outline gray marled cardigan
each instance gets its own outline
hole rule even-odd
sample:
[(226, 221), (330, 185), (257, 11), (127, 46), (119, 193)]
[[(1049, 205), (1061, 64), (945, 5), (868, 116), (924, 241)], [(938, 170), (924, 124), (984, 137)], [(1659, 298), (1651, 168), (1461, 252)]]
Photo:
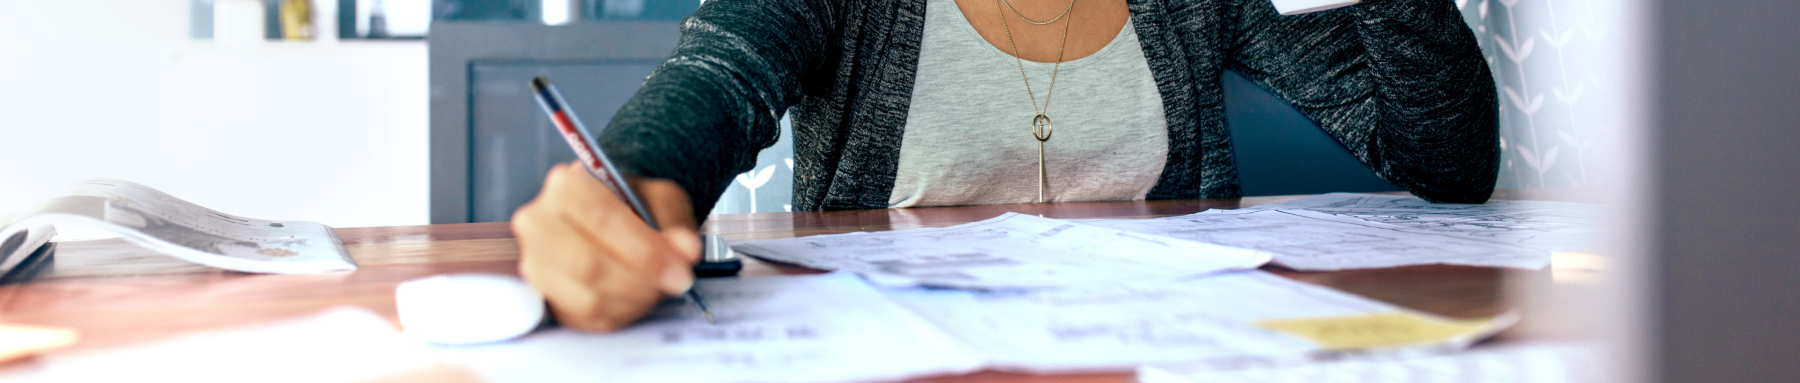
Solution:
[[(1278, 16), (1267, 0), (1129, 0), (1130, 14), (1162, 98), (1168, 123), (1168, 160), (1150, 199), (1238, 197), (1240, 191), (1223, 109), (1221, 71), (1232, 69), (1290, 101), (1383, 178), (1425, 199), (1448, 202), (1482, 202), (1491, 194), (1498, 166), (1498, 111), (1495, 85), (1473, 36), (1450, 0), (1369, 0), (1349, 8), (1295, 16)], [(736, 174), (752, 169), (758, 151), (777, 142), (780, 112), (790, 110), (794, 118), (795, 180), (793, 206), (799, 210), (884, 208), (893, 187), (924, 25), (925, 0), (711, 0), (683, 23), (681, 43), (599, 135), (603, 146), (634, 175), (673, 179), (690, 193), (696, 214), (703, 218)]]

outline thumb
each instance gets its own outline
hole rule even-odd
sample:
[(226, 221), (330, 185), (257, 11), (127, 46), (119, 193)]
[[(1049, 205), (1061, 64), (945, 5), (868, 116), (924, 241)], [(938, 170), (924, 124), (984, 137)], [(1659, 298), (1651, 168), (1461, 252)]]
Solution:
[(651, 214), (658, 223), (661, 233), (679, 254), (673, 254), (682, 266), (690, 266), (699, 260), (702, 249), (698, 227), (693, 214), (693, 209), (687, 193), (677, 183), (664, 179), (645, 178), (632, 180), (633, 188), (639, 192)]

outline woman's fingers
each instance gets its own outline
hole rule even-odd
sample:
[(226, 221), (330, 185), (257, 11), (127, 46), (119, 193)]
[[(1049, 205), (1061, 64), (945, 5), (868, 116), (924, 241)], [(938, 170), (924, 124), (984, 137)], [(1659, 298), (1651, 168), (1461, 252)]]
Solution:
[[(660, 285), (661, 291), (671, 294), (683, 292), (692, 285), (691, 265), (694, 257), (678, 256), (686, 251), (673, 244), (668, 233), (694, 233), (692, 214), (671, 222), (657, 221), (664, 230), (662, 234), (652, 229), (624, 203), (622, 199), (604, 184), (593, 177), (580, 164), (568, 164), (552, 170), (546, 186), (549, 200), (566, 207), (559, 212), (571, 217), (570, 224), (597, 250), (596, 254), (624, 263), (630, 268), (644, 272)], [(664, 217), (674, 216), (658, 211), (664, 209), (674, 211), (691, 212), (686, 195), (674, 182), (664, 180), (649, 180), (638, 183), (650, 186), (649, 190), (633, 188), (655, 216)]]
[(649, 311), (663, 295), (681, 293), (692, 285), (691, 265), (700, 250), (687, 195), (675, 183), (664, 180), (640, 181), (634, 188), (663, 225), (664, 232), (653, 231), (612, 192), (578, 164), (563, 164), (552, 168), (538, 197), (515, 212), (512, 225), (521, 249), (520, 273), (530, 284), (543, 292), (558, 320), (569, 327), (594, 331), (609, 331), (628, 325)]
[(599, 277), (596, 266), (585, 249), (561, 238), (574, 237), (574, 232), (565, 227), (556, 224), (554, 215), (528, 205), (515, 214), (512, 224), (520, 245), (521, 255), (519, 270), (522, 278), (541, 292), (550, 303), (553, 312), (557, 318), (584, 318), (595, 309), (593, 305), (601, 291), (591, 288), (587, 281)]

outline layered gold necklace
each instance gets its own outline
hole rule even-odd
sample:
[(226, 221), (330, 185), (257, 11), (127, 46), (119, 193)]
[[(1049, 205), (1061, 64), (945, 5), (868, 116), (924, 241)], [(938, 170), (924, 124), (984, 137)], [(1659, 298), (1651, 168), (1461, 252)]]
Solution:
[[(1038, 143), (1039, 170), (1038, 185), (1038, 203), (1046, 202), (1045, 192), (1047, 181), (1046, 168), (1044, 158), (1044, 142), (1051, 138), (1053, 126), (1050, 118), (1046, 116), (1054, 90), (1056, 75), (1059, 71), (1070, 25), (1072, 25), (1072, 19), (1066, 23), (1063, 31), (1058, 53), (1043, 106), (1040, 108), (1031, 87), (1005, 16), (1006, 10), (1000, 9), (1003, 0), (996, 0), (996, 9), (999, 13), (1008, 41), (1020, 71), (1021, 77), (1036, 113), (1031, 122), (1031, 133)], [(1015, 9), (1011, 9), (1021, 20), (1038, 25), (1047, 25), (1067, 16), (1075, 4), (1075, 0), (1070, 0), (1068, 7), (1056, 17), (1048, 21), (1038, 22), (1026, 18)], [(1006, 2), (1006, 8), (1012, 8), (1010, 2)]]

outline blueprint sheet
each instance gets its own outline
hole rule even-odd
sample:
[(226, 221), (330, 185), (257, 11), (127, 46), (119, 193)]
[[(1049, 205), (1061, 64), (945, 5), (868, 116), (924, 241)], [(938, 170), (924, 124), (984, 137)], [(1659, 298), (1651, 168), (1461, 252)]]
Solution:
[(940, 290), (890, 290), (887, 295), (932, 322), (982, 356), (995, 369), (1046, 373), (1133, 369), (1138, 365), (1218, 360), (1303, 358), (1319, 348), (1305, 341), (1252, 326), (1252, 321), (1274, 318), (1343, 316), (1395, 311), (1393, 306), (1255, 270), (1204, 277), (1175, 283), (1137, 284), (1038, 292), (992, 293)]
[(1582, 246), (1592, 236), (1594, 207), (1587, 204), (1564, 202), (1492, 200), (1482, 204), (1450, 204), (1430, 203), (1416, 197), (1366, 194), (1332, 193), (1281, 203), (1249, 207), (1254, 210), (1303, 210), (1357, 218), (1401, 227), (1410, 231), (1460, 237), (1476, 240), (1525, 246), (1546, 251), (1572, 250)]
[(444, 347), (443, 361), (470, 368), (492, 383), (529, 382), (780, 382), (887, 381), (919, 376), (974, 371), (981, 361), (927, 323), (886, 298), (852, 274), (838, 273), (824, 275), (713, 279), (699, 279), (697, 286), (718, 322), (710, 325), (693, 307), (675, 299), (658, 306), (650, 316), (634, 326), (610, 334), (592, 334), (563, 329), (542, 330), (513, 341), (489, 345)]
[(822, 269), (852, 271), (869, 277), (871, 281), (888, 286), (922, 286), (982, 289), (1024, 289), (1163, 280), (1227, 271), (1257, 268), (1271, 259), (1267, 252), (1147, 235), (1010, 212), (989, 220), (947, 227), (870, 233), (856, 233), (733, 243), (733, 250), (762, 258)]
[(1274, 263), (1297, 270), (1316, 271), (1373, 268), (1428, 264), (1452, 264), (1542, 269), (1550, 263), (1550, 251), (1514, 244), (1481, 240), (1348, 217), (1303, 210), (1240, 210), (1212, 210), (1191, 215), (1150, 219), (1084, 220), (1079, 222), (1091, 225), (1233, 247), (1266, 251), (1274, 254)]

